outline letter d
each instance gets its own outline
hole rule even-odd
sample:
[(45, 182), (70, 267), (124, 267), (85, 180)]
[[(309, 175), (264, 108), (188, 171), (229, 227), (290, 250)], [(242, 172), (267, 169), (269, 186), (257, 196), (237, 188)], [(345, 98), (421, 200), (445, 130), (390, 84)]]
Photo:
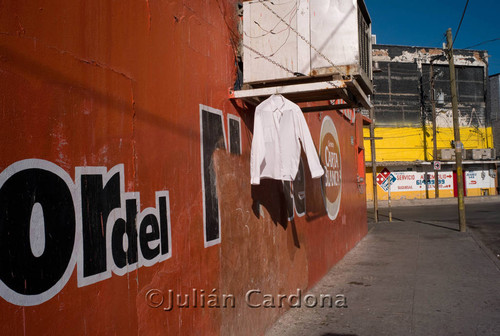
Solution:
[[(301, 306), (301, 300), (302, 298), (301, 293), (301, 289), (297, 289), (297, 294), (295, 295), (292, 294), (288, 296), (288, 302), (291, 308), (300, 308)], [(296, 301), (296, 303), (292, 303), (292, 301), (295, 297)]]

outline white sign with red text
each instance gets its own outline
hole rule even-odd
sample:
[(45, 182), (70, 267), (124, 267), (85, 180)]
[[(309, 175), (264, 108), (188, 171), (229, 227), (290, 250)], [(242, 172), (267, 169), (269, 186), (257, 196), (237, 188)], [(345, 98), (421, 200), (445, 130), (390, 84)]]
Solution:
[[(428, 173), (426, 178), (425, 173), (421, 172), (392, 172), (396, 179), (390, 189), (395, 192), (416, 191), (425, 190), (427, 185), (429, 189), (434, 189), (435, 184), (434, 175), (433, 173)], [(438, 174), (439, 186), (439, 190), (453, 190), (453, 173), (451, 172), (443, 171)]]
[(490, 176), (489, 170), (477, 170), (475, 171), (466, 171), (465, 177), (466, 183), (466, 188), (480, 188), (482, 189), (495, 188), (495, 178)]

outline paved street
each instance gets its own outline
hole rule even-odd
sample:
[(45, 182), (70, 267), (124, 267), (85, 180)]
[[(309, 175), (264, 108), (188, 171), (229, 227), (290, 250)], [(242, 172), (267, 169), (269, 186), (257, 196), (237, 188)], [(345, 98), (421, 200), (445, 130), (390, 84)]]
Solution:
[[(466, 220), (468, 228), (495, 256), (500, 259), (500, 197), (495, 196), (486, 198), (466, 198)], [(436, 225), (445, 224), (458, 229), (458, 209), (455, 199), (444, 199), (436, 201), (431, 199), (429, 200), (422, 200), (419, 204), (411, 205), (407, 205), (408, 203), (395, 202), (394, 206), (391, 208), (392, 212), (393, 221), (412, 221), (432, 224)], [(379, 221), (387, 221), (389, 217), (388, 214), (387, 201), (380, 201)], [(369, 221), (373, 222), (373, 209), (369, 207), (368, 211)], [(441, 202), (445, 204), (434, 204)]]
[[(488, 203), (477, 199), (472, 203), (466, 201), (469, 225), (472, 230), (465, 233), (458, 232), (458, 222), (454, 204), (444, 204), (451, 201), (423, 202), (414, 205), (394, 208), (394, 221), (371, 224), (369, 234), (331, 270), (310, 292), (315, 295), (328, 294), (343, 294), (347, 299), (348, 308), (291, 308), (265, 335), (316, 335), (320, 336), (403, 335), (500, 335), (500, 262), (488, 248), (498, 251), (498, 225), (500, 199), (491, 198)], [(387, 214), (387, 209), (381, 209), (382, 220)], [(489, 236), (492, 231), (495, 238)]]

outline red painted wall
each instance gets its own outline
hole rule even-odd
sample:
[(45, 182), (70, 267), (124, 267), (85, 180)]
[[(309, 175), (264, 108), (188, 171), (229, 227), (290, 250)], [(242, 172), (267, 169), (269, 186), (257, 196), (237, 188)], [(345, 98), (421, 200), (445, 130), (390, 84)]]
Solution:
[[(59, 290), (49, 289), (53, 296), (42, 294), (40, 300), (10, 289), (7, 278), (19, 284), (23, 281), (9, 273), (11, 260), (24, 260), (19, 253), (33, 247), (34, 234), (28, 230), (41, 220), (32, 211), (21, 224), (25, 240), (14, 241), (7, 233), (16, 208), (4, 206), (0, 213), (0, 240), (12, 242), (12, 250), (2, 250), (0, 257), (0, 323), (3, 335), (48, 335), (62, 332), (67, 335), (98, 334), (140, 335), (177, 334), (230, 335), (259, 334), (272, 324), (286, 308), (249, 308), (244, 299), (248, 290), (259, 289), (264, 293), (292, 294), (311, 287), (367, 233), (364, 189), (356, 181), (360, 123), (352, 124), (339, 112), (311, 113), (306, 116), (315, 145), (319, 147), (321, 124), (326, 115), (331, 117), (338, 132), (342, 161), (342, 190), (340, 210), (335, 220), (330, 220), (325, 210), (319, 179), (312, 180), (306, 164), (306, 214), (289, 222), (281, 182), (266, 181), (257, 187), (250, 186), (249, 163), (253, 124), (253, 108), (228, 100), (228, 90), (236, 79), (235, 57), (237, 6), (234, 0), (122, 1), (34, 1), (4, 1), (0, 6), (0, 170), (0, 194), (10, 197), (7, 187), (13, 180), (11, 172), (26, 172), (42, 162), (55, 171), (59, 167), (69, 178), (77, 219), (83, 212), (77, 169), (100, 171), (103, 175), (117, 165), (123, 165), (117, 176), (123, 180), (122, 199), (135, 197), (140, 207), (138, 213), (148, 208), (159, 208), (155, 192), (168, 191), (170, 250), (150, 265), (126, 266), (123, 276), (111, 270), (112, 261), (92, 284), (80, 279), (83, 235), (89, 223), (58, 219), (63, 227), (75, 226), (74, 247), (67, 269), (68, 277)], [(231, 154), (222, 148), (215, 151), (212, 162), (220, 215), (220, 242), (205, 248), (203, 176), (200, 111), (205, 106), (220, 111), (226, 139), (225, 148), (229, 146), (228, 115), (241, 118), (241, 154)], [(195, 288), (199, 301), (203, 289), (206, 300), (214, 288), (217, 294), (234, 294), (235, 308), (202, 308), (193, 306), (165, 311), (169, 292), (191, 294)], [(9, 192), (31, 204), (23, 195), (32, 195), (21, 184)], [(166, 300), (159, 308), (152, 308), (146, 297), (158, 304), (159, 297), (151, 289), (163, 291)], [(45, 230), (42, 234), (46, 249), (55, 251)], [(42, 270), (36, 275), (45, 281), (52, 270)], [(114, 212), (106, 227), (112, 228), (119, 214)], [(160, 241), (151, 239), (150, 249)], [(21, 261), (19, 269), (29, 272)], [(112, 234), (102, 232), (109, 241)], [(53, 264), (63, 263), (56, 257)], [(106, 246), (107, 258), (112, 252)]]

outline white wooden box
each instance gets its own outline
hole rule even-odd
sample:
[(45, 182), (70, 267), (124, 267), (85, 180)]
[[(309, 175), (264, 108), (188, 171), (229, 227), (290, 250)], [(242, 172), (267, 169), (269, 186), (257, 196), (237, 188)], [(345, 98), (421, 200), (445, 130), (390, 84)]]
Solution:
[(363, 0), (284, 0), (260, 1), (244, 1), (243, 14), (243, 81), (248, 84), (288, 79), (297, 76), (292, 73), (299, 73), (309, 77), (330, 74), (364, 75), (366, 81), (371, 79), (371, 21)]

